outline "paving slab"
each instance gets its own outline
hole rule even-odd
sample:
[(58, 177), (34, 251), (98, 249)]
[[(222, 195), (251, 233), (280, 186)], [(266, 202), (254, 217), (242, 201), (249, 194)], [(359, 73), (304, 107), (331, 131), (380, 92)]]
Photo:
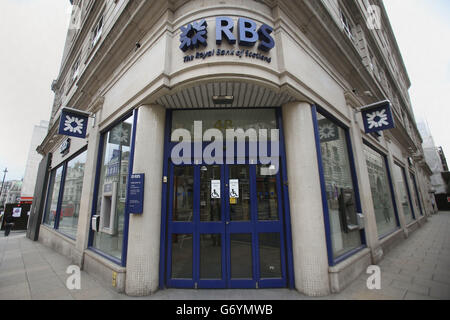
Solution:
[(294, 290), (285, 289), (243, 290), (189, 290), (171, 289), (161, 290), (148, 297), (131, 297), (118, 293), (103, 285), (87, 273), (81, 270), (81, 290), (69, 290), (66, 285), (67, 278), (66, 269), (72, 264), (70, 260), (38, 242), (33, 242), (25, 238), (25, 233), (12, 233), (7, 239), (0, 233), (0, 300), (18, 300), (22, 299), (51, 300), (164, 300), (170, 299), (183, 300), (313, 300), (321, 299), (338, 300), (435, 300), (442, 299), (450, 301), (450, 212), (442, 212), (429, 218), (427, 223), (416, 231), (390, 251), (386, 253), (379, 265), (381, 270), (381, 290), (369, 290), (366, 285), (368, 274), (362, 273), (359, 277), (340, 293), (318, 298), (306, 296)]

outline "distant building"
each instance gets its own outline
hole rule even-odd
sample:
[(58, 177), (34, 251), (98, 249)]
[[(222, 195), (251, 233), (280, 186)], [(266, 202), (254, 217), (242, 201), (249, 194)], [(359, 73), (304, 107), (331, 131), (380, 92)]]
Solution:
[(448, 165), (442, 147), (436, 147), (431, 131), (426, 122), (420, 121), (417, 125), (423, 139), (423, 147), (425, 159), (432, 172), (431, 180), (432, 192), (434, 193), (437, 207), (442, 210), (449, 210), (448, 195), (449, 197)]
[(8, 192), (8, 191), (11, 187), (12, 183), (12, 181), (5, 181), (0, 195), (0, 208), (4, 208), (4, 204), (5, 205)]
[(29, 202), (33, 200), (33, 196), (39, 164), (42, 159), (42, 155), (39, 154), (36, 150), (39, 145), (40, 145), (47, 134), (49, 122), (47, 121), (40, 121), (40, 124), (34, 127), (30, 145), (28, 155), (22, 187), (21, 200), (24, 201)]
[(5, 181), (2, 193), (0, 196), (0, 208), (3, 208), (5, 204), (13, 203), (17, 203), (20, 202), (21, 193), (22, 187), (22, 181), (20, 180), (13, 180), (9, 181)]

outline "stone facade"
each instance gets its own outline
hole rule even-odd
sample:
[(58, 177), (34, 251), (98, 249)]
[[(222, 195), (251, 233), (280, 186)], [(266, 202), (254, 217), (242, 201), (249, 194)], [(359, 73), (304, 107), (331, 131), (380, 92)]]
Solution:
[[(429, 175), (426, 166), (420, 160), (423, 152), (408, 92), (411, 84), (383, 5), (381, 1), (302, 0), (222, 1), (217, 0), (169, 1), (120, 0), (96, 1), (74, 1), (74, 22), (69, 30), (60, 74), (52, 85), (55, 95), (49, 132), (39, 149), (42, 154), (53, 153), (51, 168), (55, 168), (82, 148), (88, 146), (76, 241), (62, 240), (61, 235), (45, 226), (41, 226), (41, 241), (68, 255), (84, 269), (129, 295), (148, 295), (159, 289), (162, 282), (160, 264), (162, 258), (161, 207), (167, 110), (183, 108), (212, 108), (212, 95), (234, 95), (234, 103), (222, 107), (254, 107), (269, 106), (281, 108), (286, 150), (286, 166), (292, 236), (285, 238), (292, 246), (293, 281), (292, 286), (310, 296), (322, 296), (342, 290), (371, 264), (379, 262), (386, 251), (420, 225), (433, 210), (427, 200)], [(129, 217), (126, 267), (114, 264), (100, 253), (89, 249), (92, 213), (101, 135), (132, 110), (138, 110), (135, 140), (134, 171), (146, 173), (144, 215)], [(363, 216), (366, 248), (334, 265), (329, 264), (322, 192), (311, 105), (318, 105), (348, 129)], [(399, 163), (406, 171), (407, 185), (413, 186), (410, 173), (416, 176), (423, 217), (415, 207), (416, 218), (409, 226), (405, 222), (401, 206), (397, 206), (400, 230), (384, 238), (379, 238), (363, 146), (363, 141), (375, 147), (386, 156), (390, 168)], [(226, 15), (235, 21), (241, 16), (273, 27), (274, 48), (265, 55), (269, 60), (227, 54), (237, 47), (225, 41), (219, 47), (225, 54), (200, 58), (186, 59), (189, 54), (180, 50), (180, 27), (205, 18), (209, 29), (208, 48), (201, 47), (196, 50), (202, 52), (218, 48), (214, 41), (215, 17)], [(65, 138), (56, 134), (61, 108), (66, 106), (91, 112), (86, 140), (74, 139), (69, 154), (62, 156), (57, 150)], [(396, 128), (382, 133), (378, 136), (365, 134), (359, 107), (387, 99), (392, 102)], [(368, 23), (370, 5), (375, 5), (380, 15), (377, 28)], [(396, 191), (396, 204), (401, 203)]]

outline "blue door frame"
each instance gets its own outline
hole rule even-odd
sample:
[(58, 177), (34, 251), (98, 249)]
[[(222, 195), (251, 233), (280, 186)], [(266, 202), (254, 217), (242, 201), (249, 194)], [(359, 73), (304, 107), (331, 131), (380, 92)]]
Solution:
[[(282, 199), (280, 172), (276, 176), (276, 183), (279, 221), (258, 221), (256, 175), (257, 165), (249, 164), (247, 159), (243, 165), (249, 169), (250, 195), (250, 211), (251, 217), (250, 221), (241, 222), (231, 220), (231, 211), (229, 197), (229, 186), (226, 182), (230, 180), (229, 164), (220, 165), (221, 177), (221, 220), (216, 222), (200, 222), (200, 175), (201, 167), (208, 164), (176, 166), (170, 163), (169, 167), (169, 194), (168, 217), (167, 268), (166, 279), (168, 287), (187, 288), (270, 288), (287, 287), (286, 254), (286, 250), (284, 242)], [(174, 184), (174, 171), (175, 167), (193, 167), (194, 174), (193, 211), (192, 221), (187, 222), (173, 222)], [(220, 236), (222, 247), (221, 262), (222, 278), (213, 280), (200, 278), (200, 237), (204, 234), (215, 234)], [(252, 278), (244, 279), (231, 279), (231, 238), (232, 234), (251, 234), (252, 240)], [(260, 233), (275, 233), (279, 235), (280, 245), (281, 278), (262, 278), (260, 270), (259, 237)], [(192, 235), (193, 246), (192, 251), (192, 266), (193, 274), (191, 279), (172, 279), (172, 246), (170, 242), (172, 235), (187, 234)]]
[[(166, 130), (164, 154), (162, 210), (160, 276), (160, 290), (165, 287), (192, 288), (255, 288), (294, 287), (294, 279), (288, 191), (287, 186), (287, 178), (281, 109), (277, 107), (276, 111), (278, 127), (280, 131), (280, 169), (276, 177), (276, 183), (279, 221), (258, 221), (257, 217), (256, 164), (249, 164), (247, 159), (245, 165), (249, 167), (250, 179), (250, 196), (251, 222), (236, 222), (230, 221), (230, 210), (228, 180), (229, 182), (229, 165), (220, 165), (221, 175), (221, 222), (200, 222), (199, 213), (200, 191), (200, 168), (204, 163), (194, 165), (194, 187), (193, 202), (194, 210), (192, 222), (172, 222), (172, 208), (174, 191), (173, 178), (175, 165), (170, 162), (170, 153), (174, 144), (170, 142), (172, 111), (168, 110), (166, 118)], [(231, 279), (230, 273), (231, 265), (230, 239), (231, 235), (241, 233), (252, 234), (252, 265), (253, 277), (248, 279)], [(200, 238), (202, 234), (218, 234), (223, 244), (221, 248), (222, 279), (210, 280), (200, 279)], [(278, 233), (280, 240), (280, 250), (281, 278), (262, 278), (259, 266), (260, 262), (259, 249), (259, 237), (260, 233)], [(172, 246), (171, 242), (173, 234), (192, 234), (193, 247), (192, 254), (192, 279), (171, 279), (172, 269)]]

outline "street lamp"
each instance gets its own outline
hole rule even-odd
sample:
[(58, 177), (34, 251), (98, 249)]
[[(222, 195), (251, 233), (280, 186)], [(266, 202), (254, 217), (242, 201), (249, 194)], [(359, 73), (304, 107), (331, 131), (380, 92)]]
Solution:
[(3, 189), (6, 175), (8, 171), (6, 167), (4, 171), (3, 170), (4, 174), (4, 175), (1, 188), (0, 193), (0, 202), (1, 200), (3, 192)]

